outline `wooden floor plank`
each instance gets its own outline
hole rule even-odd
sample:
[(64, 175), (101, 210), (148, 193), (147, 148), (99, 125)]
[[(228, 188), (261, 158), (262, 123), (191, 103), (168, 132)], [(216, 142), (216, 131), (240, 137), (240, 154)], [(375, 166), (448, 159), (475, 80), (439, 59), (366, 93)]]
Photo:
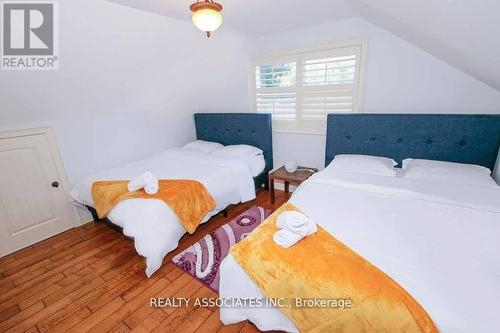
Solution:
[(142, 258), (136, 255), (132, 255), (125, 261), (102, 274), (101, 277), (106, 281), (108, 281), (112, 279), (118, 275), (123, 271), (127, 269), (127, 268), (136, 264), (139, 264), (143, 262)]
[[(134, 275), (135, 271), (138, 267), (132, 266), (129, 269), (113, 279), (104, 283), (90, 293), (86, 294), (84, 298), (79, 298), (77, 302), (63, 312), (54, 314), (46, 320), (39, 324), (42, 330), (48, 330), (52, 331), (55, 327), (62, 327), (64, 328), (71, 327), (88, 316), (81, 316), (84, 313), (89, 315), (97, 311), (104, 306), (111, 300), (119, 296), (120, 290), (116, 290), (124, 287), (124, 282), (127, 282), (131, 277), (135, 279)], [(106, 302), (102, 302), (103, 296), (107, 296)], [(83, 307), (78, 310), (78, 306)]]
[(170, 262), (171, 258), (253, 205), (257, 204), (275, 210), (287, 196), (282, 192), (277, 192), (277, 204), (271, 204), (267, 192), (261, 191), (255, 200), (231, 207), (227, 218), (219, 214), (198, 228), (194, 234), (185, 236), (180, 240), (178, 248), (167, 255), (162, 266), (150, 279), (146, 279), (144, 259), (135, 252), (133, 241), (106, 225), (99, 223), (90, 223), (60, 234), (0, 259), (0, 332), (30, 332), (37, 333), (74, 331), (111, 332), (174, 332), (254, 332), (258, 331), (255, 326), (247, 322), (224, 326), (220, 320), (220, 311), (216, 308), (195, 307), (193, 300), (189, 306), (174, 308), (155, 308), (150, 305), (150, 297), (177, 297), (193, 299), (197, 297), (218, 297), (215, 293)]
[(120, 308), (120, 309), (109, 316), (92, 328), (93, 331), (97, 331), (104, 332), (110, 330), (120, 322), (127, 318), (129, 314), (133, 312), (142, 304), (152, 297), (154, 297), (171, 282), (167, 279), (162, 276), (157, 282)]
[[(192, 279), (189, 275), (185, 274), (180, 276), (177, 280), (170, 284), (157, 295), (154, 297), (158, 298), (181, 297), (189, 297), (197, 291), (201, 287), (201, 283), (196, 280)], [(125, 324), (132, 329), (140, 325), (141, 322), (145, 320), (150, 314), (156, 310), (156, 308), (151, 306), (150, 300), (146, 300), (148, 301), (143, 304), (133, 313), (128, 316), (124, 321)]]
[[(144, 278), (145, 277), (144, 272), (138, 272), (138, 275), (143, 277), (143, 281), (142, 283), (137, 284), (133, 287), (126, 291), (121, 294), (121, 297), (127, 301), (130, 301), (136, 297), (140, 294), (145, 290), (162, 278), (164, 278), (166, 273), (175, 268), (175, 265), (168, 264), (161, 267), (159, 271), (155, 272), (151, 278), (147, 279)], [(171, 280), (166, 279), (169, 281)]]
[[(61, 273), (65, 278), (60, 281), (59, 281), (56, 283), (59, 287), (64, 288), (68, 287), (69, 286), (79, 280), (81, 280), (81, 276), (75, 274), (67, 276), (63, 274), (65, 273)], [(47, 295), (49, 294), (48, 292)]]
[(203, 323), (196, 331), (198, 333), (204, 333), (217, 332), (223, 325), (223, 324), (220, 320), (220, 310), (216, 309)]
[(97, 299), (86, 306), (93, 312), (96, 311), (106, 304), (109, 300), (121, 295), (122, 294), (137, 284), (143, 281), (144, 279), (135, 274), (138, 271), (137, 266), (134, 265), (126, 271), (121, 273), (120, 276), (115, 279), (117, 281), (116, 286), (106, 293), (101, 296)]
[(126, 333), (131, 331), (129, 327), (127, 325), (122, 322), (121, 322), (118, 324), (109, 331), (109, 333)]
[[(85, 287), (85, 285), (94, 279), (98, 279), (103, 280), (101, 274), (105, 272), (110, 269), (112, 269), (119, 263), (123, 262), (133, 254), (133, 250), (129, 250), (121, 252), (119, 256), (115, 256), (114, 254), (110, 255), (110, 259), (101, 261), (99, 266), (98, 266), (91, 272), (77, 279), (73, 282), (56, 292), (49, 295), (42, 300), (46, 305), (50, 305), (55, 303), (70, 293), (78, 290)], [(72, 280), (72, 278), (68, 278)]]
[[(161, 309), (169, 315), (153, 332), (172, 332), (176, 330), (183, 322), (187, 320), (191, 320), (191, 315), (195, 312), (197, 308), (192, 301), (188, 306), (178, 307), (179, 308), (169, 307), (165, 307)], [(195, 292), (192, 296), (192, 299), (199, 298), (208, 297), (207, 288), (202, 287)], [(211, 309), (204, 308), (209, 311)]]
[[(7, 332), (13, 327), (37, 314), (40, 311), (45, 308), (44, 304), (42, 302), (38, 302), (25, 310), (20, 312), (15, 315), (4, 321), (0, 322), (0, 332)], [(33, 323), (24, 329), (16, 331), (23, 331), (28, 329), (36, 325), (37, 321), (35, 320)]]
[(39, 331), (37, 327), (35, 326), (33, 327), (32, 327), (24, 332), (25, 333), (39, 333)]
[(1, 258), (0, 259), (0, 267), (3, 267), (1, 266), (6, 265), (16, 261), (17, 260), (19, 260), (12, 254), (5, 256)]
[[(5, 279), (5, 281), (10, 281), (14, 280), (17, 275), (22, 275), (26, 271), (23, 269), (27, 268), (31, 271), (49, 261), (46, 260), (51, 260), (53, 263), (44, 267), (46, 270), (50, 270), (51, 268), (62, 264), (62, 261), (68, 261), (63, 258), (71, 254), (71, 251), (75, 251), (76, 246), (75, 248), (64, 250), (66, 251), (56, 251), (50, 247), (44, 249), (40, 249), (43, 255), (39, 257), (37, 253), (31, 254), (31, 258), (38, 261), (30, 266), (25, 267), (26, 260), (22, 259), (17, 260), (23, 264), (21, 265), (13, 265), (17, 270), (14, 275), (16, 275)], [(98, 244), (93, 244), (92, 248), (89, 248), (89, 250), (94, 249)], [(16, 285), (20, 285), (22, 281), (17, 281)], [(25, 276), (23, 280), (28, 280)], [(40, 273), (40, 270), (37, 270), (37, 273)], [(2, 269), (5, 270), (5, 269), (2, 265)], [(13, 266), (12, 264), (7, 267)], [(40, 261), (44, 261), (41, 264)]]
[(42, 301), (45, 298), (51, 297), (49, 295), (61, 292), (59, 291), (64, 288), (59, 285), (60, 284), (55, 283), (51, 285), (43, 289), (43, 290), (36, 294), (28, 298), (24, 298), (18, 303), (19, 307), (23, 310), (38, 302), (38, 301)]
[(123, 253), (128, 252), (131, 248), (130, 244), (124, 241), (120, 241), (113, 246), (105, 250), (98, 248), (93, 249), (92, 252), (96, 252), (91, 256), (87, 256), (87, 258), (66, 268), (62, 271), (66, 276), (70, 276), (76, 274), (82, 276), (87, 274), (97, 267), (104, 265), (107, 263), (112, 262), (119, 257), (123, 257)]
[(49, 257), (54, 261), (69, 254), (73, 254), (77, 256), (87, 252), (91, 249), (98, 247), (104, 243), (115, 240), (119, 240), (122, 238), (117, 238), (118, 233), (114, 230), (108, 230), (101, 231), (101, 234), (96, 234), (91, 237), (87, 237), (82, 241), (74, 245), (68, 247), (56, 252), (53, 256)]
[(78, 325), (92, 314), (92, 313), (87, 307), (83, 307), (78, 310), (74, 312), (69, 316), (50, 327), (50, 332), (67, 332), (72, 330), (70, 329)]
[(174, 281), (180, 276), (183, 274), (183, 271), (179, 268), (176, 266), (170, 272), (165, 275), (170, 281)]
[[(61, 311), (53, 314), (49, 317), (37, 325), (41, 331), (50, 331), (51, 327), (57, 325), (62, 321), (66, 320), (73, 312), (78, 310), (81, 307), (86, 306), (90, 303), (96, 301), (97, 299), (111, 290), (125, 277), (121, 275), (110, 281), (104, 281), (100, 276), (93, 279), (91, 283), (95, 283), (98, 285), (89, 292), (77, 297), (75, 301), (64, 309), (66, 311)], [(97, 269), (94, 276), (105, 271), (105, 269), (112, 267), (113, 263)], [(86, 278), (92, 279), (92, 275), (90, 275)]]
[(160, 309), (154, 309), (153, 313), (152, 313), (136, 327), (131, 331), (135, 333), (140, 332), (150, 332), (156, 328), (162, 322), (166, 319), (168, 315)]
[(186, 320), (175, 330), (172, 332), (181, 333), (188, 333), (195, 332), (212, 313), (209, 309), (200, 307), (198, 308), (190, 315), (188, 320)]
[(14, 285), (12, 281), (8, 281), (2, 285), (0, 285), (0, 294), (9, 290), (15, 287), (14, 286)]
[[(49, 306), (44, 308), (40, 311), (35, 313), (16, 325), (13, 329), (15, 331), (23, 331), (35, 325), (37, 326), (39, 330), (43, 332), (53, 324), (46, 323), (46, 320), (52, 316), (61, 314), (76, 306), (80, 300), (80, 298), (84, 296), (104, 282), (101, 278), (90, 281), (81, 288), (66, 296), (57, 302)], [(30, 308), (20, 313), (27, 312)]]
[(12, 282), (16, 285), (22, 284), (21, 280), (29, 280), (33, 274), (39, 274), (43, 273), (51, 268), (52, 262), (49, 258), (47, 258), (34, 264), (29, 266), (23, 267), (21, 269), (12, 271), (13, 269), (3, 272), (6, 274), (6, 278), (0, 281), (0, 286), (8, 282)]
[(32, 266), (40, 261), (47, 259), (52, 255), (54, 255), (54, 250), (50, 247), (40, 249), (36, 252), (28, 256), (18, 259), (14, 260), (11, 262), (6, 264), (0, 265), (0, 269), (4, 277), (11, 275), (18, 272), (22, 269), (26, 267)]
[(87, 253), (75, 258), (60, 266), (56, 267), (49, 271), (31, 280), (26, 282), (25, 284), (16, 286), (16, 288), (12, 289), (7, 292), (0, 295), (0, 303), (14, 295), (18, 294), (23, 291), (33, 287), (57, 274), (61, 272), (66, 268), (72, 267), (79, 262), (83, 261), (88, 258), (101, 251), (97, 248), (92, 250)]
[[(76, 329), (80, 332), (86, 332), (112, 314), (123, 306), (126, 302), (120, 297), (116, 297), (103, 307), (90, 315), (81, 322), (75, 323)], [(66, 332), (74, 326), (69, 327), (55, 327), (50, 330), (51, 333)]]
[(21, 311), (20, 307), (16, 304), (0, 312), (0, 322), (2, 322), (7, 320), (20, 312), (22, 312)]
[[(9, 298), (5, 299), (0, 299), (0, 312), (11, 306), (17, 304), (23, 309), (41, 300), (46, 293), (45, 291), (51, 286), (61, 280), (65, 278), (65, 277), (61, 272), (52, 276), (46, 280), (32, 286), (28, 288), (17, 294), (13, 294), (11, 292), (16, 289), (12, 289), (7, 292), (11, 294)], [(32, 297), (35, 302), (32, 302)]]

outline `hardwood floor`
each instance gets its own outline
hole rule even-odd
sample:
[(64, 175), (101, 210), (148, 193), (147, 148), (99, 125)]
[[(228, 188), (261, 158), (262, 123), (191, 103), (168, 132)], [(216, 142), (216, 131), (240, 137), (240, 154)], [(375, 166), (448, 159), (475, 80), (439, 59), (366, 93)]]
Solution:
[(0, 332), (64, 332), (68, 331), (87, 332), (241, 332), (258, 332), (254, 325), (248, 322), (225, 326), (219, 321), (219, 309), (199, 307), (160, 308), (150, 307), (150, 297), (217, 297), (214, 292), (178, 268), (170, 261), (172, 257), (245, 210), (255, 204), (275, 210), (289, 195), (277, 190), (276, 204), (270, 204), (268, 192), (261, 190), (254, 201), (232, 207), (226, 219), (220, 214), (201, 226), (193, 235), (186, 235), (181, 239), (179, 247), (165, 258), (163, 266), (148, 280), (145, 275), (144, 259), (137, 255), (132, 241), (106, 225), (98, 223), (90, 223), (63, 233), (19, 251), (0, 259)]

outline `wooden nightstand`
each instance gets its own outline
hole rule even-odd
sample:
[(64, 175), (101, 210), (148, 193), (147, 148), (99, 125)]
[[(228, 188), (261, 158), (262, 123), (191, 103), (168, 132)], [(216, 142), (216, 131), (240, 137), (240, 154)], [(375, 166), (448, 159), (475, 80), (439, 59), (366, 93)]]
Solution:
[(271, 203), (275, 203), (275, 199), (274, 182), (276, 180), (284, 182), (285, 192), (289, 193), (289, 186), (290, 184), (298, 186), (316, 172), (318, 171), (318, 169), (309, 167), (299, 166), (297, 171), (293, 173), (287, 172), (284, 166), (283, 166), (269, 174), (268, 178), (269, 182), (270, 193), (271, 199)]

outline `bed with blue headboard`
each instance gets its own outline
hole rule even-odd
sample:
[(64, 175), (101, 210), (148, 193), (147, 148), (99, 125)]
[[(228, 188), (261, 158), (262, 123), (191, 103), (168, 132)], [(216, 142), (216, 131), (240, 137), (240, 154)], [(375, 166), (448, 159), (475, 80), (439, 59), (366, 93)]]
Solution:
[(267, 189), (268, 184), (267, 179), (269, 171), (273, 168), (272, 129), (272, 122), (270, 114), (243, 113), (197, 113), (194, 115), (197, 139), (207, 141), (218, 142), (224, 145), (228, 145), (245, 144), (254, 146), (263, 150), (265, 161), (265, 168), (263, 172), (253, 179), (257, 188), (264, 184)]
[[(259, 148), (263, 150), (265, 161), (265, 167), (263, 172), (254, 178), (255, 187), (259, 187), (263, 185), (268, 186), (267, 179), (269, 171), (273, 168), (272, 127), (271, 114), (239, 113), (198, 113), (194, 115), (196, 131), (196, 135), (199, 140), (218, 142), (224, 145), (243, 144), (251, 145)], [(87, 206), (95, 221), (100, 221), (105, 222), (114, 228), (121, 230), (121, 228), (111, 222), (106, 218), (100, 219), (93, 207)]]
[(500, 143), (500, 115), (430, 114), (329, 114), (327, 118), (327, 127), (325, 165), (329, 164), (337, 154), (361, 154), (381, 156), (393, 158), (401, 166), (402, 159), (409, 158), (427, 159), (480, 165), (493, 170), (497, 159)]

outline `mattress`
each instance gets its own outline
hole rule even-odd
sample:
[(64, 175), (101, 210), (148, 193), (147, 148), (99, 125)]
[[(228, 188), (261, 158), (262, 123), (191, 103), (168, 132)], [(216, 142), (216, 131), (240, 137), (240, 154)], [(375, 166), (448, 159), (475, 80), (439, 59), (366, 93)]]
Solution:
[[(389, 177), (333, 173), (325, 169), (302, 184), (293, 194), (290, 201), (334, 236), (390, 276), (411, 294), (426, 310), (442, 332), (500, 332), (500, 325), (497, 318), (500, 307), (500, 263), (497, 257), (500, 253), (500, 186), (479, 187), (411, 181), (398, 177)], [(248, 319), (262, 330), (281, 330), (292, 332), (298, 331), (291, 321), (276, 308), (221, 308), (221, 319), (226, 325)], [(221, 264), (220, 296), (224, 298), (263, 298), (262, 293), (230, 254)]]

